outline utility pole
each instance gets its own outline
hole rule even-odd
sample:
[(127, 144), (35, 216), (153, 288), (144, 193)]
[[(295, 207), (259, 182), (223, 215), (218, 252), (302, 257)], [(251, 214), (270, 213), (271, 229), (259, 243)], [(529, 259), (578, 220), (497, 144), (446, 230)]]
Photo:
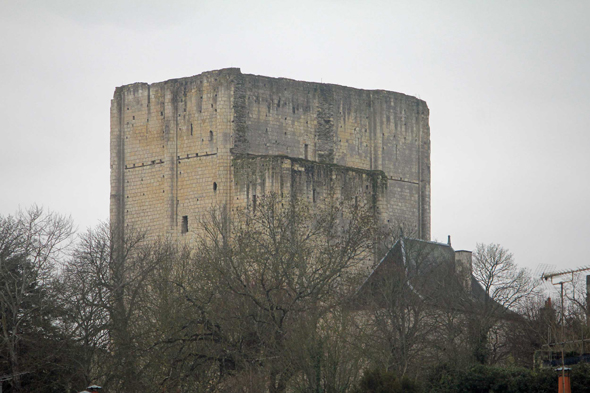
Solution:
[(564, 327), (565, 323), (564, 292), (564, 281), (560, 282), (561, 304), (562, 311), (561, 316), (561, 332), (562, 340), (561, 351), (562, 365), (561, 369), (562, 375), (562, 393), (566, 393), (565, 386), (565, 358), (564, 354), (565, 342), (565, 331)]
[[(574, 274), (576, 273), (590, 270), (590, 266), (584, 266), (576, 269), (560, 271), (552, 273), (543, 273), (541, 278), (546, 281), (550, 280), (552, 285), (560, 285), (561, 307), (561, 334), (562, 338), (561, 353), (561, 358), (562, 362), (561, 369), (562, 377), (561, 375), (562, 388), (561, 392), (566, 393), (565, 364), (565, 346), (566, 342), (565, 337), (565, 316), (564, 293), (564, 283), (574, 282)], [(572, 275), (568, 280), (561, 280), (558, 282), (554, 282), (554, 278), (560, 277), (566, 275)]]

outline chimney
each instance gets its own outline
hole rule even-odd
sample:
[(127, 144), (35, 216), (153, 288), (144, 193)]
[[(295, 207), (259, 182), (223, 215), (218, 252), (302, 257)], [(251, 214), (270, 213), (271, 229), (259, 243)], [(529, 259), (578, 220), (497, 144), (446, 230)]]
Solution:
[(455, 252), (455, 269), (457, 274), (464, 289), (470, 292), (471, 290), (472, 264), (472, 252), (470, 251), (460, 250)]

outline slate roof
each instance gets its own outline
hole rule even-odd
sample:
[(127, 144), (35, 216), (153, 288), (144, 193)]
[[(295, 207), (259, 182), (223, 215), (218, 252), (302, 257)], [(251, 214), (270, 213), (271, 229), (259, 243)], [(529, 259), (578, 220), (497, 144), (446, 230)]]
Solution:
[(466, 288), (461, 284), (462, 279), (458, 276), (454, 249), (448, 244), (416, 239), (401, 238), (390, 249), (358, 290), (353, 299), (353, 308), (363, 308), (367, 303), (371, 302), (379, 304), (384, 296), (384, 286), (391, 284), (391, 280), (397, 277), (402, 279), (410, 291), (420, 298), (436, 303), (456, 303), (467, 300), (484, 301), (487, 297), (485, 291), (472, 275), (470, 288)]

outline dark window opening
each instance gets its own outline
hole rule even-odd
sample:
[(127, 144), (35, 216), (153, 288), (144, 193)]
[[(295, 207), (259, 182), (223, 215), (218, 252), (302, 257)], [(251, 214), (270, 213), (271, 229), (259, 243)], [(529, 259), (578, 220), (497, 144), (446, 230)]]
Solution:
[(213, 184), (213, 190), (216, 191), (217, 191), (217, 184), (215, 181)]
[(209, 141), (213, 141), (213, 131), (210, 131), (209, 134)]
[(190, 131), (190, 135), (193, 136), (193, 125), (191, 122)]
[(183, 216), (182, 218), (182, 222), (181, 233), (184, 234), (188, 232), (188, 216)]
[(307, 161), (308, 157), (308, 149), (309, 151), (308, 146), (309, 148), (308, 144), (305, 144), (304, 147), (304, 157)]
[(312, 194), (312, 199), (313, 203), (316, 203), (316, 191), (317, 190), (313, 189)]
[(252, 209), (254, 215), (256, 213), (257, 197), (256, 195), (253, 195), (252, 200)]

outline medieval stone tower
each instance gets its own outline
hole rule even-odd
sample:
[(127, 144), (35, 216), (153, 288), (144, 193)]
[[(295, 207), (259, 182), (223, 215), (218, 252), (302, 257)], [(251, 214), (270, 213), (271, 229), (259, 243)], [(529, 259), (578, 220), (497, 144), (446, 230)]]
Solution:
[(255, 205), (257, 197), (269, 191), (304, 197), (319, 204), (328, 193), (339, 197), (364, 198), (372, 204), (383, 223), (403, 223), (415, 228), (418, 237), (428, 240), (430, 236), (430, 132), (428, 123), (429, 109), (424, 101), (403, 94), (380, 90), (363, 90), (335, 85), (306, 82), (244, 74), (236, 68), (207, 72), (191, 77), (152, 84), (137, 83), (116, 88), (111, 108), (111, 222), (122, 228), (133, 227), (146, 230), (149, 236), (191, 237), (200, 216), (214, 206), (232, 208)]

